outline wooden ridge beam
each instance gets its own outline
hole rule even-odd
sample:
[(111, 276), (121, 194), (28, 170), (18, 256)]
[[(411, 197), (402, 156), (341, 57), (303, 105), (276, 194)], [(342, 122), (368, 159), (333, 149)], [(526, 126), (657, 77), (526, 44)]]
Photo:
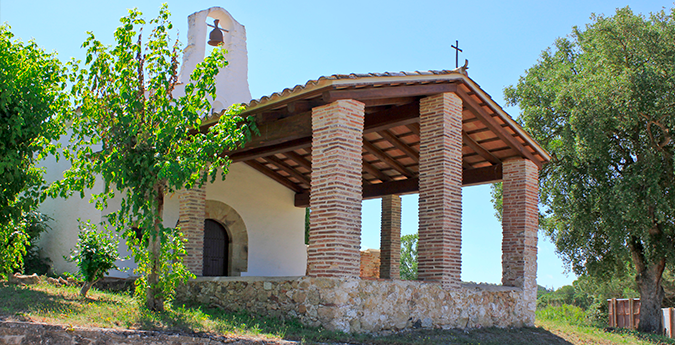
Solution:
[(480, 119), (482, 123), (498, 136), (512, 148), (537, 165), (540, 170), (542, 166), (542, 163), (534, 157), (534, 155), (515, 138), (509, 133), (469, 95), (460, 88), (457, 88), (456, 93), (462, 100), (465, 105), (473, 112), (476, 117)]

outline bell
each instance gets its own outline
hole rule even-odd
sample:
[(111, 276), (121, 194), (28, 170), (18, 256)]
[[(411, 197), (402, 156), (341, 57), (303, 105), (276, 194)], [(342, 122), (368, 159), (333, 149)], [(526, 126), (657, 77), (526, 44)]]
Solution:
[(222, 45), (224, 41), (223, 36), (221, 30), (218, 26), (219, 20), (215, 18), (214, 23), (214, 28), (211, 32), (210, 31), (208, 44), (212, 46), (218, 46)]

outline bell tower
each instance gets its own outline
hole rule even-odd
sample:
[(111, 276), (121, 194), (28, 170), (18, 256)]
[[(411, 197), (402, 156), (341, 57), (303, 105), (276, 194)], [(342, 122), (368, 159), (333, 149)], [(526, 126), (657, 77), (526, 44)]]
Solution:
[[(213, 7), (191, 14), (188, 18), (188, 44), (184, 51), (182, 65), (179, 77), (179, 81), (186, 84), (189, 82), (189, 77), (196, 65), (204, 60), (207, 48), (207, 41), (211, 40), (219, 31), (222, 36), (222, 45), (213, 49), (223, 49), (229, 65), (221, 69), (216, 78), (216, 99), (212, 101), (213, 111), (217, 113), (235, 103), (248, 103), (251, 99), (248, 81), (248, 63), (245, 27), (239, 23), (224, 9), (220, 7)], [(220, 28), (211, 30), (215, 26)]]

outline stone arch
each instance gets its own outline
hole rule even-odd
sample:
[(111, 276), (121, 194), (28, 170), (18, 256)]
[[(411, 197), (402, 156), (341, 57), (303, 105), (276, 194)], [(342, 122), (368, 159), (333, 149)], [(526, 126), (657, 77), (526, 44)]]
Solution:
[(240, 215), (233, 208), (226, 204), (215, 200), (205, 200), (205, 219), (211, 219), (222, 224), (226, 230), (230, 239), (228, 261), (228, 276), (241, 276), (241, 272), (247, 272), (248, 268), (248, 236), (246, 227), (244, 222)]

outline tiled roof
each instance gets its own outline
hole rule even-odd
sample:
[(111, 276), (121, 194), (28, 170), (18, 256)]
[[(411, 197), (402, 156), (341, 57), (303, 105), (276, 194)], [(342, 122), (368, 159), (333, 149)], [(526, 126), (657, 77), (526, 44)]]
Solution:
[(328, 76), (322, 76), (317, 79), (310, 80), (303, 85), (297, 85), (292, 88), (287, 88), (280, 92), (276, 92), (268, 96), (264, 96), (259, 99), (255, 99), (246, 104), (247, 108), (251, 108), (268, 103), (293, 94), (297, 94), (306, 90), (322, 87), (335, 81), (341, 81), (345, 80), (352, 81), (358, 81), (358, 79), (392, 77), (424, 77), (431, 76), (456, 75), (467, 75), (465, 67), (452, 70), (439, 70), (417, 71), (407, 72), (403, 71), (399, 72), (369, 73), (335, 74)]

